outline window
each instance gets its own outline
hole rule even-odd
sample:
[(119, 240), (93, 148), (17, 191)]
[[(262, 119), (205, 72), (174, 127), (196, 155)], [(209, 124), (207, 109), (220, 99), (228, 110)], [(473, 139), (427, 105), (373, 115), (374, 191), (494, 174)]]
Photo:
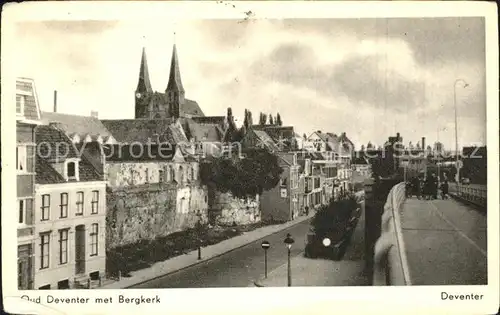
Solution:
[(25, 223), (26, 217), (25, 219), (26, 213), (25, 204), (25, 200), (18, 200), (18, 204), (19, 216), (18, 223), (23, 224)]
[(80, 191), (81, 192), (77, 192), (76, 210), (76, 215), (83, 215), (84, 209), (84, 193)]
[(280, 186), (286, 186), (287, 185), (287, 181), (286, 178), (282, 178), (281, 180), (280, 178)]
[(162, 183), (164, 182), (164, 172), (163, 170), (159, 170), (159, 182)]
[(66, 193), (61, 193), (60, 196), (60, 218), (67, 218), (68, 212), (68, 194)]
[(31, 199), (24, 199), (18, 201), (18, 207), (19, 215), (18, 222), (21, 224), (31, 225), (33, 224), (32, 220), (33, 210), (33, 200)]
[(51, 289), (51, 285), (49, 283), (48, 285), (41, 286), (40, 285), (39, 290), (49, 290)]
[(24, 172), (28, 171), (27, 170), (26, 168), (27, 160), (26, 147), (24, 146), (19, 146), (17, 147), (16, 148), (16, 161), (17, 171)]
[(49, 252), (50, 238), (50, 234), (48, 233), (42, 233), (44, 234), (40, 234), (40, 269), (44, 269), (49, 267)]
[(97, 256), (98, 254), (98, 224), (92, 224), (91, 229), (90, 235), (91, 241), (91, 249), (90, 256)]
[(59, 264), (66, 264), (68, 260), (68, 246), (67, 248), (68, 242), (68, 229), (64, 229), (59, 231)]
[(179, 183), (183, 183), (184, 181), (184, 171), (182, 166), (180, 166), (179, 169)]
[(74, 162), (68, 162), (67, 165), (67, 177), (70, 178), (75, 178), (76, 176), (76, 163)]
[(93, 191), (92, 194), (92, 199), (91, 203), (92, 207), (91, 213), (93, 214), (97, 214), (98, 213), (99, 199), (99, 191)]
[(46, 194), (44, 195), (42, 195), (42, 206), (41, 208), (42, 212), (41, 221), (44, 221), (49, 220), (50, 216), (50, 195)]
[(58, 289), (70, 289), (69, 280), (67, 279), (65, 280), (59, 281), (58, 284)]
[(171, 166), (169, 167), (170, 171), (170, 181), (173, 182), (175, 181), (175, 171), (173, 167), (174, 166)]
[(24, 111), (25, 97), (24, 95), (16, 95), (16, 114), (23, 115)]

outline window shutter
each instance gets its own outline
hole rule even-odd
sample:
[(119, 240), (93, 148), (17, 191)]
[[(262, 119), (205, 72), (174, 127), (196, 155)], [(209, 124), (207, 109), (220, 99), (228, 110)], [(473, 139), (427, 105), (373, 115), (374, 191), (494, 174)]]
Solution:
[(25, 200), (26, 214), (26, 224), (28, 225), (32, 225), (34, 220), (33, 215), (33, 200), (31, 199), (27, 199)]

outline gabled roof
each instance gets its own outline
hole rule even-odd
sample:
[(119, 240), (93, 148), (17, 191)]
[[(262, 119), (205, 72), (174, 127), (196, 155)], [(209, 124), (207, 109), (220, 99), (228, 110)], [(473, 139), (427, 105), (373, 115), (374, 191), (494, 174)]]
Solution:
[(272, 138), (264, 131), (260, 130), (254, 130), (252, 129), (248, 132), (253, 132), (257, 138), (260, 144), (264, 145), (267, 148), (272, 151), (278, 151), (279, 149)]
[(59, 130), (52, 126), (44, 125), (37, 127), (35, 131), (36, 133), (37, 155), (49, 161), (63, 161), (69, 158), (78, 158), (78, 154), (75, 147), (71, 141), (62, 130)]
[(189, 130), (191, 136), (195, 142), (205, 142), (203, 141), (212, 142), (218, 142), (222, 141), (223, 134), (222, 134), (220, 129), (217, 125), (213, 124), (205, 124), (197, 123), (193, 120), (188, 122), (188, 126)]
[(60, 128), (68, 135), (74, 136), (75, 134), (79, 135), (82, 140), (88, 135), (94, 138), (95, 137), (100, 136), (104, 138), (108, 137), (112, 134), (98, 118), (90, 116), (85, 116), (66, 114), (50, 112), (42, 112), (42, 121), (46, 124), (52, 123), (54, 122), (59, 124)]
[(24, 109), (24, 117), (27, 119), (37, 121), (35, 120), (40, 120), (41, 116), (36, 89), (35, 83), (33, 79), (25, 78), (16, 78), (16, 90), (21, 92), (25, 96)]
[(290, 152), (280, 152), (276, 153), (279, 158), (285, 162), (287, 166), (291, 166), (293, 165), (293, 161), (294, 153)]
[(35, 171), (36, 169), (35, 182), (37, 184), (50, 184), (65, 183), (65, 180), (46, 160), (36, 155), (36, 160)]
[(90, 162), (85, 154), (79, 155), (79, 150), (62, 131), (52, 126), (37, 126), (36, 133), (37, 152), (36, 155), (36, 171), (35, 182), (38, 184), (54, 184), (66, 182), (62, 175), (53, 168), (52, 163), (58, 163), (70, 158), (79, 158), (80, 162), (78, 163), (79, 169), (79, 182), (92, 181), (99, 181), (103, 180), (103, 171), (97, 171), (95, 165)]

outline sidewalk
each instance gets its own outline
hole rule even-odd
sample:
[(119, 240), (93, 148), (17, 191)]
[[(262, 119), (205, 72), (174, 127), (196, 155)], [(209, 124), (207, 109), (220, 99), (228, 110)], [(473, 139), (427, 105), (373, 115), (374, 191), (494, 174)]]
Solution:
[[(313, 259), (304, 257), (302, 252), (300, 255), (291, 258), (291, 270), (292, 286), (365, 286), (370, 284), (369, 280), (364, 271), (365, 266), (364, 255), (364, 212), (361, 217), (355, 229), (350, 243), (344, 256), (341, 261), (336, 261), (325, 259)], [(267, 279), (259, 279), (249, 286), (266, 287), (280, 287), (287, 286), (288, 267), (286, 263), (270, 272)]]
[(198, 254), (197, 250), (192, 251), (184, 255), (174, 257), (165, 261), (157, 263), (148, 268), (132, 272), (130, 277), (124, 277), (120, 280), (100, 287), (99, 289), (124, 289), (152, 279), (166, 275), (206, 261), (241, 247), (265, 237), (307, 220), (313, 217), (314, 211), (307, 216), (301, 216), (292, 221), (287, 222), (283, 224), (267, 226), (250, 231), (238, 236), (228, 239), (216, 244), (202, 248), (202, 259), (198, 260)]

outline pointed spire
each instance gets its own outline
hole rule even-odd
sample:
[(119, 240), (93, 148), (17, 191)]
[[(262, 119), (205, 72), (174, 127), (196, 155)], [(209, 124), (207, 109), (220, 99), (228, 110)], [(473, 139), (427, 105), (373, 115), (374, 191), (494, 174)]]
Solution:
[(145, 48), (143, 46), (141, 61), (140, 68), (139, 79), (136, 91), (139, 92), (152, 92), (152, 89), (150, 81), (148, 68), (146, 54)]
[(170, 72), (169, 81), (167, 86), (166, 91), (175, 91), (179, 92), (183, 94), (184, 90), (181, 79), (179, 64), (176, 47), (174, 43), (173, 48)]

